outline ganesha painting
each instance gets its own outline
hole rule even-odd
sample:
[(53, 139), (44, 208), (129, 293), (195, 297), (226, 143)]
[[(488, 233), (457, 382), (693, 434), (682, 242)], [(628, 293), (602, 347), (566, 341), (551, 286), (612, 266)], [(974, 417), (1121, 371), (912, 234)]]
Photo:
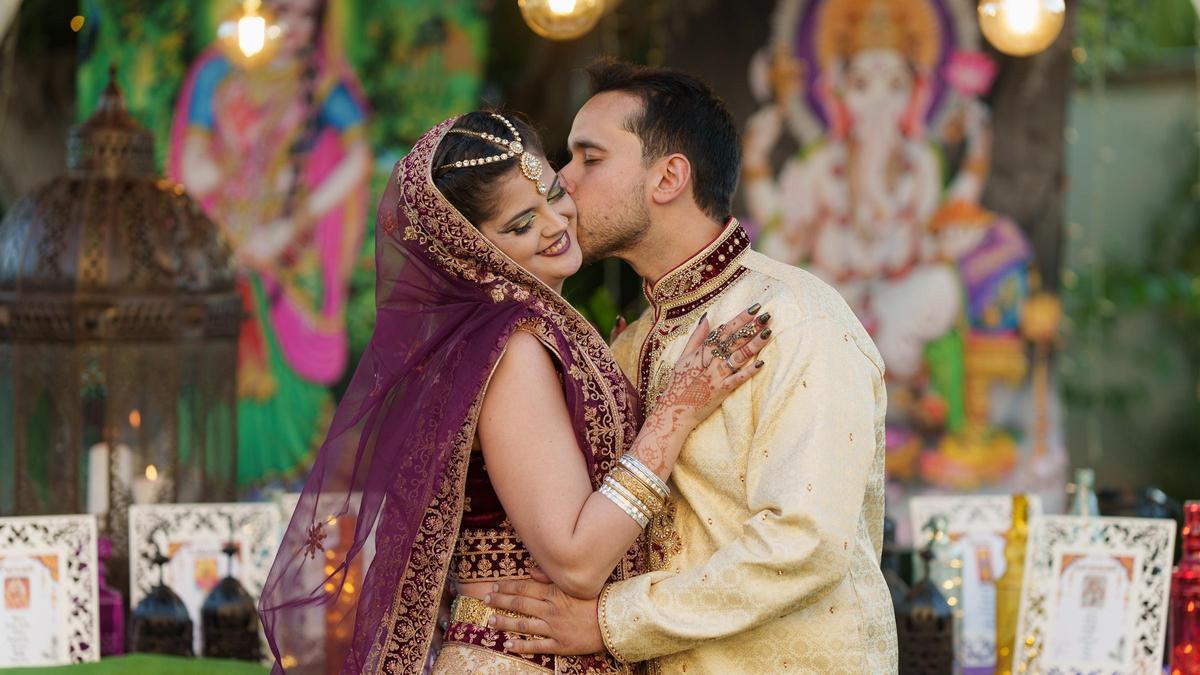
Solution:
[[(1060, 492), (1066, 459), (1058, 433), (1056, 400), (1049, 393), (1045, 345), (1026, 328), (1029, 319), (1044, 303), (1028, 302), (1038, 286), (1030, 243), (1015, 221), (980, 204), (990, 165), (992, 139), (989, 110), (980, 97), (988, 92), (998, 67), (982, 51), (971, 0), (779, 0), (772, 42), (757, 53), (750, 67), (750, 83), (761, 105), (745, 128), (742, 194), (758, 248), (774, 257), (804, 267), (837, 288), (875, 339), (886, 365), (889, 400), (887, 436), (889, 474), (896, 495), (924, 491), (1039, 489)], [(772, 161), (796, 147), (781, 164)]]

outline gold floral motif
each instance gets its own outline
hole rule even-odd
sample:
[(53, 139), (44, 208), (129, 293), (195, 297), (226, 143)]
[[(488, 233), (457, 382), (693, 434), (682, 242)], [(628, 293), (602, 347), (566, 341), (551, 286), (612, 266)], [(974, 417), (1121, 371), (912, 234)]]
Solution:
[(646, 541), (649, 567), (652, 571), (666, 569), (670, 566), (673, 556), (677, 555), (682, 549), (682, 540), (675, 526), (675, 520), (677, 513), (677, 506), (673, 500), (668, 500), (662, 509), (652, 518), (647, 530), (648, 536)]
[[(737, 269), (745, 253), (749, 239), (736, 219), (731, 219), (724, 232), (713, 242), (682, 265), (669, 273), (648, 289), (647, 298), (657, 306), (667, 305), (680, 306), (703, 295), (708, 291), (722, 286)], [(724, 266), (721, 272), (705, 283), (704, 275), (714, 253), (722, 256), (721, 251), (729, 254), (716, 263)]]

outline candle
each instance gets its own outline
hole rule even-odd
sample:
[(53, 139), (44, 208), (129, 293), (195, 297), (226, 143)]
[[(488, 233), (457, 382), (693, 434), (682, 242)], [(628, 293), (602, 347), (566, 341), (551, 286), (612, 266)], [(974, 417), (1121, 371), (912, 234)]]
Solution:
[(160, 487), (158, 471), (154, 464), (150, 464), (145, 467), (144, 477), (140, 476), (134, 479), (132, 487), (132, 493), (134, 504), (146, 504), (156, 502)]
[[(116, 486), (128, 488), (132, 471), (132, 452), (129, 446), (117, 443), (115, 452), (110, 452), (108, 443), (97, 443), (88, 450), (88, 470), (86, 502), (87, 512), (92, 514), (103, 515), (107, 513), (110, 507), (110, 488)], [(116, 463), (110, 470), (110, 462)]]

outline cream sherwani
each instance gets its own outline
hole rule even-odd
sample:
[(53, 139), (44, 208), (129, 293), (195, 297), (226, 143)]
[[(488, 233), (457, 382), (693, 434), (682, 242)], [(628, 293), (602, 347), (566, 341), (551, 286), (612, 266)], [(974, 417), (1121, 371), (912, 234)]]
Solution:
[(600, 600), (601, 627), (608, 649), (622, 661), (651, 661), (650, 670), (667, 673), (891, 673), (897, 670), (896, 630), (889, 593), (879, 568), (884, 500), (884, 417), (886, 405), (882, 361), (870, 337), (835, 290), (808, 273), (753, 252), (743, 229), (733, 220), (718, 239), (646, 291), (652, 307), (613, 344), (618, 362), (638, 387), (649, 410), (664, 387), (669, 372), (703, 313), (716, 325), (759, 301), (772, 316), (773, 340), (763, 351), (764, 371), (734, 393), (687, 440), (671, 477), (671, 505), (650, 525), (652, 572), (607, 586)]

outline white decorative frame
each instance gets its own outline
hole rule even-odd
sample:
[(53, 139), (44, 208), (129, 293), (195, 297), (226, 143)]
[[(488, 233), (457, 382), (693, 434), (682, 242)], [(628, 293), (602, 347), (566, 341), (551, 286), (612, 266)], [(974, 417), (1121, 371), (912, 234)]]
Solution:
[[(980, 530), (1005, 532), (1011, 525), (1012, 495), (1002, 494), (998, 495), (933, 495), (915, 496), (910, 499), (909, 506), (915, 541), (917, 534), (928, 520), (935, 515), (944, 515), (947, 519), (947, 528), (950, 535)], [(1042, 513), (1041, 498), (1036, 494), (1027, 494), (1030, 521)]]
[[(1012, 515), (1012, 496), (1007, 494), (994, 495), (925, 495), (912, 497), (909, 504), (914, 546), (918, 546), (923, 543), (922, 528), (933, 516), (940, 515), (947, 519), (947, 534), (954, 538), (970, 534), (1003, 534), (1011, 527)], [(985, 668), (994, 666), (996, 647), (994, 643), (994, 632), (988, 631), (989, 638), (974, 639), (961, 633), (961, 621), (956, 621), (955, 662), (966, 668)], [(1042, 513), (1041, 498), (1035, 494), (1027, 494), (1029, 519), (1032, 521)], [(961, 617), (969, 608), (958, 606), (955, 613)], [(961, 594), (961, 588), (955, 592)]]
[(0, 555), (17, 552), (57, 552), (63, 554), (62, 582), (68, 606), (61, 611), (66, 623), (63, 631), (68, 642), (69, 663), (91, 662), (100, 661), (97, 530), (95, 515), (46, 515), (48, 516), (0, 518)]
[(1015, 671), (1053, 675), (1080, 675), (1097, 671), (1086, 663), (1063, 667), (1042, 662), (1048, 647), (1045, 643), (1048, 628), (1053, 618), (1053, 599), (1058, 588), (1057, 566), (1060, 553), (1110, 551), (1115, 555), (1133, 553), (1138, 569), (1134, 570), (1131, 607), (1132, 621), (1129, 652), (1132, 660), (1127, 670), (1105, 671), (1117, 675), (1161, 672), (1162, 668), (1176, 522), (1166, 519), (1060, 516), (1045, 516), (1032, 523), (1026, 552), (1025, 569), (1016, 639), (1013, 646)]
[[(280, 538), (280, 508), (274, 503), (208, 503), (203, 504), (176, 504), (130, 505), (129, 515), (130, 607), (136, 607), (158, 581), (158, 574), (152, 562), (156, 552), (154, 541), (158, 543), (164, 554), (169, 554), (163, 546), (169, 542), (207, 541), (229, 541), (231, 519), (236, 532), (233, 536), (239, 545), (241, 553), (235, 576), (257, 603), (273, 562)], [(195, 608), (192, 619), (196, 633), (196, 649), (200, 648), (200, 609)], [(171, 573), (165, 571), (165, 584), (172, 587)], [(264, 655), (269, 655), (264, 636)]]

